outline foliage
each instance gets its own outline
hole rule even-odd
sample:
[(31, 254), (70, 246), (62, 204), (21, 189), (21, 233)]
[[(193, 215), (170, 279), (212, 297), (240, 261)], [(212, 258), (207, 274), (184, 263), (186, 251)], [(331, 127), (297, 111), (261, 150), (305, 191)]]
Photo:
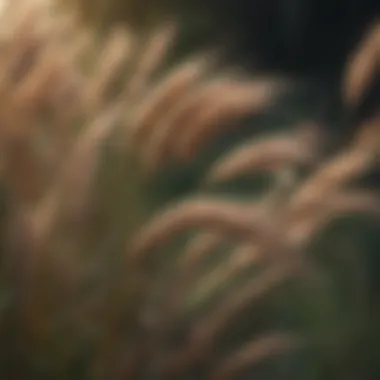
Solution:
[[(331, 137), (315, 118), (311, 92), (300, 110), (300, 95), (313, 90), (289, 79), (224, 66), (217, 50), (199, 52), (181, 59), (174, 51), (178, 25), (167, 23), (140, 31), (132, 27), (114, 27), (100, 36), (82, 27), (73, 13), (57, 13), (48, 0), (15, 0), (2, 14), (0, 62), (1, 120), (1, 210), (0, 373), (2, 378), (39, 379), (306, 379), (371, 379), (380, 373), (375, 353), (379, 337), (378, 261), (380, 202), (378, 190), (361, 179), (379, 169), (379, 115), (374, 113), (359, 124), (354, 137), (346, 145), (328, 149)], [(375, 26), (347, 63), (342, 100), (350, 109), (357, 105), (376, 74), (378, 30)]]

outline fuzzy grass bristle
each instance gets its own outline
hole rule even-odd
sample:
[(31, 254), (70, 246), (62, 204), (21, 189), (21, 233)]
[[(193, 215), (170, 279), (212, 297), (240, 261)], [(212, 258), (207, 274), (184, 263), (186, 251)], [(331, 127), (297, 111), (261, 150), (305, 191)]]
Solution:
[[(50, 1), (15, 0), (1, 14), (0, 91), (1, 218), (0, 317), (0, 377), (6, 379), (206, 379), (246, 379), (304, 378), (303, 364), (307, 362), (307, 374), (314, 373), (324, 379), (368, 375), (365, 354), (373, 352), (370, 332), (377, 332), (378, 301), (373, 295), (378, 289), (369, 264), (375, 255), (366, 242), (379, 225), (380, 198), (374, 190), (360, 185), (359, 177), (379, 167), (379, 119), (375, 116), (363, 121), (352, 143), (328, 155), (324, 150), (325, 136), (312, 118), (302, 117), (290, 127), (254, 130), (255, 134), (214, 163), (201, 179), (197, 194), (155, 207), (155, 176), (169, 166), (188, 167), (219, 138), (228, 140), (247, 118), (276, 113), (283, 96), (297, 84), (278, 77), (251, 76), (239, 70), (221, 68), (217, 50), (196, 53), (174, 63), (169, 62), (179, 26), (171, 22), (143, 31), (126, 27), (110, 28), (102, 37), (84, 28), (73, 13), (59, 13)], [(269, 179), (265, 189), (252, 191), (245, 199), (234, 193), (214, 194), (209, 187), (245, 176), (255, 178), (264, 173)], [(347, 100), (361, 93), (368, 83), (360, 60), (348, 70)], [(328, 235), (335, 228), (344, 230), (337, 236)], [(355, 224), (357, 215), (365, 222)], [(355, 364), (351, 353), (358, 353)]]

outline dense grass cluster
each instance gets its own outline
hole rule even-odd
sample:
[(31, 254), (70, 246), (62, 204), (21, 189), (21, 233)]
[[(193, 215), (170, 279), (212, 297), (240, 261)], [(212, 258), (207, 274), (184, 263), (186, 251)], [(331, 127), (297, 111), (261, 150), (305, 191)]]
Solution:
[[(0, 56), (1, 253), (0, 275), (0, 377), (6, 379), (210, 379), (214, 380), (241, 379), (373, 379), (380, 374), (376, 351), (380, 340), (379, 268), (380, 199), (377, 189), (364, 180), (379, 169), (380, 115), (374, 111), (355, 125), (355, 136), (331, 150), (330, 135), (312, 111), (313, 95), (298, 82), (276, 75), (250, 74), (238, 67), (222, 64), (220, 50), (200, 51), (181, 58), (174, 55), (180, 23), (153, 23), (142, 31), (129, 24), (112, 28), (100, 35), (81, 25), (76, 12), (57, 10), (49, 0), (13, 0), (1, 15)], [(349, 109), (358, 105), (375, 78), (379, 53), (379, 33), (376, 24), (347, 62), (340, 99)]]

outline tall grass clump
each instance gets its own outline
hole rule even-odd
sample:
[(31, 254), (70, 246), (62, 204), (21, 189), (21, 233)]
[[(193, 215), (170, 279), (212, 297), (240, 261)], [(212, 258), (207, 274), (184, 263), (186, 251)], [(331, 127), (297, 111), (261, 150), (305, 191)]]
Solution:
[[(353, 139), (333, 151), (325, 149), (329, 137), (314, 119), (306, 117), (278, 128), (265, 128), (264, 118), (281, 111), (279, 105), (298, 84), (278, 76), (250, 75), (237, 67), (227, 68), (219, 61), (219, 49), (203, 51), (182, 58), (173, 58), (179, 25), (174, 22), (157, 23), (141, 32), (130, 24), (110, 28), (100, 35), (83, 26), (76, 12), (57, 10), (49, 0), (14, 0), (1, 13), (0, 53), (1, 254), (0, 275), (0, 375), (5, 379), (284, 379), (345, 379), (370, 378), (378, 373), (375, 351), (379, 336), (378, 271), (379, 193), (365, 180), (379, 168), (379, 115), (375, 113), (361, 122)], [(350, 108), (360, 101), (376, 70), (366, 70), (378, 56), (371, 41), (377, 37), (376, 28), (349, 61), (342, 98)], [(248, 178), (245, 188), (222, 185)], [(185, 189), (179, 183), (192, 175), (191, 186)]]

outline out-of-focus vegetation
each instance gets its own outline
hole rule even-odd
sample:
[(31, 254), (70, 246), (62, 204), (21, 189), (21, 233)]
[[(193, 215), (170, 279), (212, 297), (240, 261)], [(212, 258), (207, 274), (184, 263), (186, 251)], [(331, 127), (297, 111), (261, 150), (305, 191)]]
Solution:
[[(327, 150), (330, 136), (318, 117), (318, 89), (279, 76), (247, 71), (222, 61), (220, 47), (207, 49), (190, 36), (197, 22), (191, 22), (197, 4), (146, 1), (67, 1), (67, 7), (51, 8), (49, 0), (14, 0), (1, 16), (0, 82), (1, 226), (0, 307), (0, 379), (185, 379), (262, 379), (369, 380), (379, 377), (378, 348), (380, 342), (379, 273), (380, 200), (378, 190), (365, 179), (379, 168), (379, 116), (375, 111), (363, 119), (348, 144)], [(354, 109), (374, 81), (378, 53), (378, 29), (374, 26), (347, 62), (341, 102)], [(202, 27), (214, 29), (208, 14), (203, 12)], [(77, 18), (77, 10), (90, 24), (82, 24)]]

